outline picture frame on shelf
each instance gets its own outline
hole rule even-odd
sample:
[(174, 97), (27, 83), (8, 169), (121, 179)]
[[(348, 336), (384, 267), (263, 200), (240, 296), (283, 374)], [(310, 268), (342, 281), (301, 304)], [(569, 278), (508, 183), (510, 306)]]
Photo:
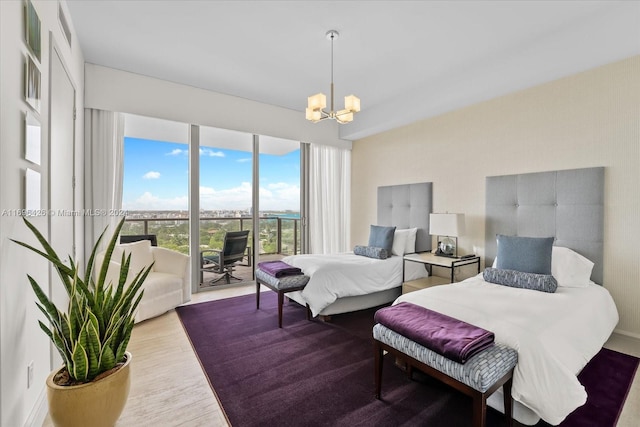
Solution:
[(28, 47), (31, 52), (40, 63), (41, 60), (41, 22), (39, 17), (31, 0), (25, 0), (25, 40)]
[(42, 90), (41, 85), (41, 75), (40, 71), (30, 55), (27, 54), (25, 68), (25, 100), (36, 112), (40, 112), (41, 94)]
[(31, 112), (27, 111), (25, 118), (25, 146), (24, 159), (36, 165), (41, 165), (41, 125), (39, 121)]

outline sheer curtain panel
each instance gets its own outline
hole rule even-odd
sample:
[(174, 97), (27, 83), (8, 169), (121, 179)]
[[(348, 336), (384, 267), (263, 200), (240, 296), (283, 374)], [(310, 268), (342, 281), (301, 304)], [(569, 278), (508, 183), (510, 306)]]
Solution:
[(309, 164), (309, 228), (310, 252), (316, 254), (345, 252), (350, 250), (350, 176), (351, 154), (350, 150), (321, 145), (311, 144)]
[[(121, 217), (118, 213), (122, 205), (124, 132), (124, 118), (121, 113), (92, 109), (85, 109), (85, 211), (91, 213), (84, 216), (85, 224), (85, 257), (88, 257), (96, 239), (108, 225), (107, 238)], [(103, 241), (101, 245), (106, 246), (107, 242)]]

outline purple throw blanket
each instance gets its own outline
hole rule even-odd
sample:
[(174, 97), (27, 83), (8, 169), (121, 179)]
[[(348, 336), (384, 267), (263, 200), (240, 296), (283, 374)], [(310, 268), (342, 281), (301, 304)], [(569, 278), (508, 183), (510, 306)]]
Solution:
[(475, 354), (493, 345), (495, 337), (493, 333), (462, 321), (408, 302), (402, 302), (396, 305), (380, 309), (375, 313), (374, 320), (392, 330), (446, 357), (459, 363), (464, 363)]
[(277, 278), (288, 276), (297, 275), (303, 274), (301, 269), (297, 267), (292, 266), (284, 262), (280, 261), (267, 261), (258, 263), (258, 268), (268, 274)]

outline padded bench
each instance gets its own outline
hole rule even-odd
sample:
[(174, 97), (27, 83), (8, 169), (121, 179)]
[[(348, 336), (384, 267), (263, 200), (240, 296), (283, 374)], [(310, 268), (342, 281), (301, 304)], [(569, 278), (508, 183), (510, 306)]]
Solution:
[(375, 397), (380, 400), (383, 360), (383, 350), (388, 352), (407, 364), (407, 369), (410, 379), (414, 367), (473, 398), (473, 427), (482, 427), (486, 426), (486, 399), (503, 385), (505, 415), (508, 427), (513, 425), (511, 391), (513, 371), (518, 359), (517, 352), (513, 349), (502, 344), (498, 343), (472, 357), (463, 364), (451, 360), (380, 324), (376, 324), (373, 329), (375, 366)]
[[(260, 284), (264, 285), (278, 294), (278, 324), (279, 328), (282, 328), (282, 316), (284, 297), (285, 293), (303, 290), (309, 280), (309, 276), (303, 275), (295, 275), (278, 278), (268, 274), (259, 268), (256, 271), (256, 305), (259, 310), (260, 300)], [(307, 304), (307, 320), (310, 320), (310, 310)]]

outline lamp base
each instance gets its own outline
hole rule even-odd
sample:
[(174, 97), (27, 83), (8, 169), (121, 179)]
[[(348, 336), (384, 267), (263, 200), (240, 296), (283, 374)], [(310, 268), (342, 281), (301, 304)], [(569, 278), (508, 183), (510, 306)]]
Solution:
[(438, 242), (438, 247), (434, 255), (453, 258), (457, 258), (457, 248), (456, 241), (448, 237), (444, 237), (441, 241)]

